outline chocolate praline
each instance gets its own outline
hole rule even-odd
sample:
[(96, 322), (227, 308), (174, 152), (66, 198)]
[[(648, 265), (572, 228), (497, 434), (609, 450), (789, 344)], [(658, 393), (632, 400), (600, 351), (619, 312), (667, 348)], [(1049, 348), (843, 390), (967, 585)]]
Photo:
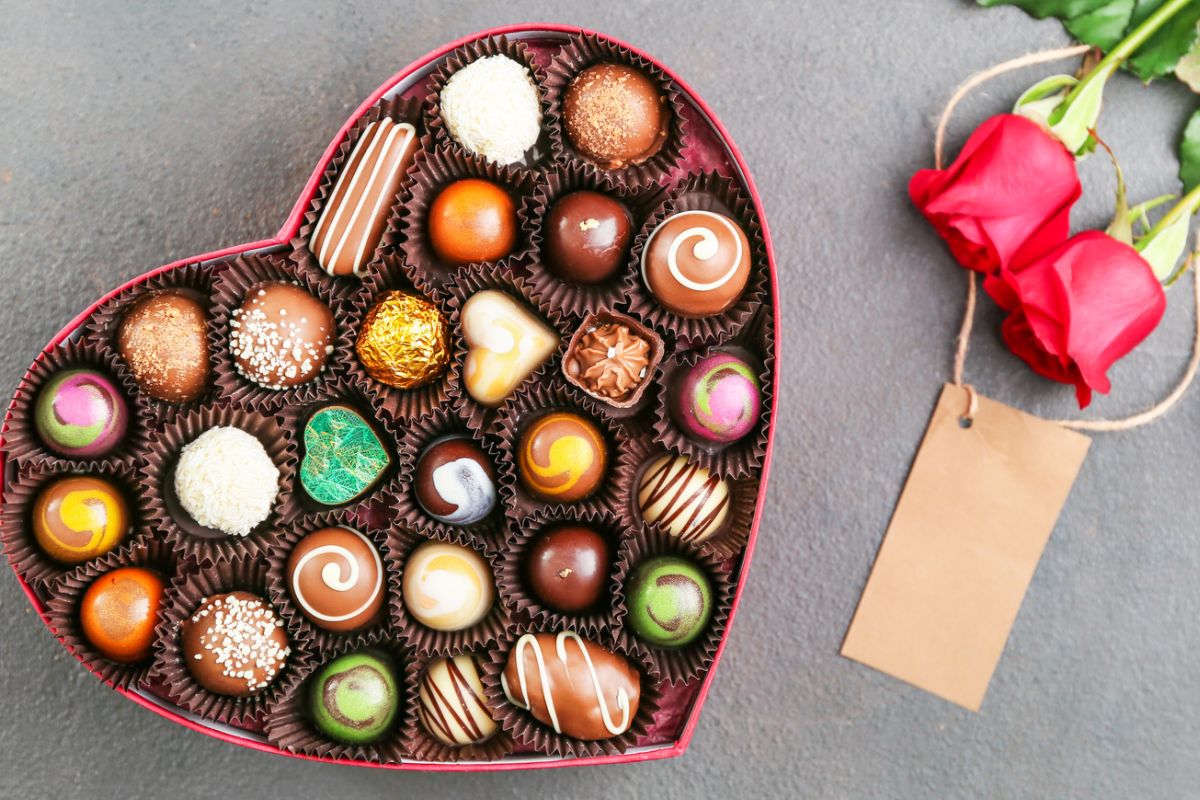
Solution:
[(666, 99), (654, 82), (643, 72), (626, 64), (600, 63), (584, 69), (568, 85), (563, 100), (563, 119), (567, 136), (581, 154), (603, 168), (612, 169), (644, 163), (660, 151), (667, 137), (671, 118)]
[(469, 435), (453, 434), (435, 439), (419, 456), (413, 481), (414, 492), (419, 505), (431, 516), (440, 521), (457, 525), (471, 525), (485, 519), (495, 507), (497, 499), (494, 467), (480, 446)]
[(180, 629), (181, 645), (184, 664), (197, 683), (212, 692), (233, 697), (248, 697), (262, 692), (275, 680), (286, 665), (290, 650), (287, 636), (282, 621), (271, 606), (258, 596), (246, 591), (234, 591), (205, 597), (190, 617), (185, 620)]
[(605, 538), (593, 529), (582, 525), (565, 525), (543, 533), (532, 545), (527, 556), (526, 571), (531, 591), (543, 603), (554, 610), (566, 613), (578, 612), (594, 607), (600, 599), (607, 581), (610, 564), (609, 548)]
[(566, 280), (588, 284), (603, 282), (614, 276), (625, 263), (632, 235), (632, 214), (621, 202), (597, 191), (575, 191), (558, 199), (546, 214), (544, 228), (544, 253), (548, 264), (555, 273)]
[(472, 263), (497, 261), (511, 253), (517, 241), (517, 225), (516, 206), (511, 196), (501, 187), (487, 180), (468, 178), (447, 185), (434, 200), (428, 213), (428, 234), (430, 244), (439, 258), (454, 267)]
[(79, 612), (80, 627), (86, 639), (104, 657), (120, 663), (134, 663), (148, 658), (151, 654), (158, 611), (162, 604), (164, 589), (163, 581), (157, 573), (141, 567), (125, 567), (112, 570), (96, 578), (86, 591), (80, 603)]
[(605, 478), (608, 459), (608, 447), (600, 430), (591, 420), (571, 411), (555, 411), (536, 419), (521, 434), (517, 448), (517, 472), (525, 489), (541, 501), (569, 503), (583, 500), (598, 490)]
[(210, 370), (207, 331), (207, 313), (203, 304), (193, 297), (178, 291), (157, 291), (140, 298), (123, 315), (116, 336), (117, 348), (141, 390), (155, 399), (173, 403), (191, 403), (204, 393)]
[(35, 426), (43, 442), (57, 454), (72, 458), (93, 458), (106, 454), (118, 445), (128, 429), (130, 413), (127, 402), (114, 382), (102, 373), (89, 369), (76, 369), (62, 372), (53, 377), (39, 392), (34, 409)]
[(90, 476), (69, 476), (54, 480), (42, 489), (34, 504), (31, 523), (35, 541), (50, 558), (65, 564), (78, 564), (109, 552), (124, 540), (130, 527), (130, 517), (127, 504), (121, 492), (110, 481)]
[(368, 650), (343, 655), (331, 661), (319, 670), (308, 686), (310, 712), (316, 728), (327, 737), (348, 744), (369, 744), (382, 738), (390, 729), (398, 711), (400, 698), (394, 667), (389, 659)]
[(349, 632), (367, 627), (379, 618), (386, 600), (385, 569), (379, 552), (371, 541), (360, 532), (340, 527), (318, 529), (300, 539), (289, 556), (286, 569), (286, 583), (293, 601), (303, 614), (317, 627), (334, 632)]
[(229, 347), (239, 374), (265, 388), (276, 390), (293, 387), (310, 381), (324, 370), (327, 358), (333, 351), (334, 324), (332, 312), (326, 304), (298, 285), (279, 281), (269, 281), (251, 287), (240, 307), (234, 310), (230, 326)]
[(723, 312), (735, 304), (744, 292), (750, 273), (750, 247), (746, 234), (738, 223), (724, 215), (707, 211), (693, 210), (673, 214), (656, 227), (645, 244), (641, 259), (641, 278), (659, 304), (673, 313), (690, 318), (703, 318)]

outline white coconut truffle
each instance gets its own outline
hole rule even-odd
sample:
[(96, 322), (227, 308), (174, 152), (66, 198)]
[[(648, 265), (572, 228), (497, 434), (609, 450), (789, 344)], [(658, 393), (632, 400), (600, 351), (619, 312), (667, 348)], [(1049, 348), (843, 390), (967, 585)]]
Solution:
[(540, 134), (541, 114), (537, 88), (529, 71), (525, 66), (503, 55), (497, 55), (478, 59), (455, 72), (441, 91), (441, 115), (452, 137), (467, 150), (502, 165), (521, 161), (524, 155), (536, 142)]
[(219, 530), (229, 535), (246, 536), (259, 524), (267, 518), (278, 493), (279, 471), (258, 439), (237, 427), (217, 427), (206, 431), (182, 449), (175, 471), (174, 482), (175, 493), (185, 511), (200, 525)]

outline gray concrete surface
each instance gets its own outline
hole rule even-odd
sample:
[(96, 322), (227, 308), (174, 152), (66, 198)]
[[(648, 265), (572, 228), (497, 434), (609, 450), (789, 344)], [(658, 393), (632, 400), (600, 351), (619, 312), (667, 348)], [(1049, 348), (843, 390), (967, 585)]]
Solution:
[[(1060, 28), (1008, 10), (983, 11), (965, 0), (631, 3), (360, 3), (289, 2), (142, 4), (0, 0), (0, 382), (6, 395), (39, 347), (91, 297), (158, 264), (275, 232), (331, 135), (351, 109), (395, 69), (446, 40), (498, 23), (544, 19), (583, 24), (628, 39), (673, 65), (721, 114), (757, 176), (777, 245), (784, 314), (786, 388), (779, 416), (777, 459), (757, 557), (730, 645), (691, 749), (683, 759), (640, 766), (487, 776), (394, 774), (302, 763), (227, 746), (165, 722), (100, 688), (43, 629), (9, 575), (0, 578), (0, 797), (549, 797), (1180, 798), (1200, 792), (1198, 517), (1200, 397), (1194, 392), (1169, 419), (1148, 429), (1098, 438), (1043, 559), (981, 714), (965, 712), (842, 658), (836, 652), (948, 364), (963, 279), (904, 198), (906, 176), (929, 161), (933, 118), (952, 87), (968, 73), (1019, 53), (1064, 42)], [(1109, 91), (1102, 133), (1120, 154), (1136, 195), (1175, 190), (1172, 141), (1196, 99), (1176, 87), (1140, 85), (1122, 76)], [(1114, 373), (1115, 396), (1097, 401), (1095, 412), (1114, 415), (1147, 404), (1175, 380), (1187, 358), (1191, 309), (1187, 289), (1179, 289), (1158, 333)], [(996, 312), (984, 312), (968, 372), (981, 391), (1045, 414), (1071, 413), (1070, 391), (1036, 380), (998, 344)], [(1084, 165), (1086, 194), (1076, 225), (1100, 224), (1113, 188), (1109, 169), (1098, 157)], [(1036, 78), (1031, 73), (995, 84), (966, 104), (954, 140)]]

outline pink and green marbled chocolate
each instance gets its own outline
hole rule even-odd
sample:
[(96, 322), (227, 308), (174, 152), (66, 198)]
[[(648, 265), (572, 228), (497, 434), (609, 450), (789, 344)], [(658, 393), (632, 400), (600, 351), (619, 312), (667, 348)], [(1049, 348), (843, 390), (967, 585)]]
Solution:
[(125, 435), (128, 425), (129, 411), (126, 401), (112, 380), (100, 373), (92, 370), (67, 370), (55, 377), (40, 391), (35, 408), (35, 424), (39, 434), (47, 446), (59, 454), (69, 457), (91, 458), (103, 455), (115, 447)]
[(761, 388), (754, 368), (744, 360), (730, 353), (717, 353), (702, 359), (685, 371), (679, 382), (672, 409), (676, 421), (689, 436), (707, 442), (726, 444), (739, 440), (753, 429), (760, 415), (762, 403)]

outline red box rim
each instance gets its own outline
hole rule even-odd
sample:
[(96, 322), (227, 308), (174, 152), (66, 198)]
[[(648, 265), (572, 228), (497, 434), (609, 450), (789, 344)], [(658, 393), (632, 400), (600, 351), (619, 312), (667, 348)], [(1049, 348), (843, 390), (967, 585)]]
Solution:
[[(715, 113), (678, 75), (649, 54), (614, 37), (584, 28), (554, 23), (517, 23), (476, 32), (441, 46), (403, 67), (366, 98), (336, 133), (312, 173), (281, 229), (274, 237), (230, 247), (173, 262), (150, 271), (119, 286), (86, 308), (52, 338), (34, 363), (70, 336), (100, 305), (128, 288), (166, 271), (186, 264), (210, 261), (245, 252), (286, 245), (295, 237), (327, 166), (347, 132), (364, 113), (403, 80), (470, 41), (501, 34), (516, 37), (530, 37), (545, 33), (571, 35), (582, 33), (603, 35), (660, 67), (718, 132), (743, 180), (758, 213), (767, 250), (771, 298), (775, 322), (773, 394), (775, 399), (770, 416), (771, 433), (764, 458), (754, 517), (743, 557), (740, 578), (734, 595), (726, 631), (693, 704), (687, 723), (675, 743), (635, 752), (582, 759), (547, 759), (537, 756), (482, 763), (451, 763), (403, 762), (395, 764), (354, 763), (348, 761), (286, 752), (233, 729), (199, 720), (133, 690), (115, 689), (128, 699), (184, 727), (227, 742), (268, 753), (340, 765), (406, 771), (453, 772), (485, 772), (642, 762), (681, 756), (689, 746), (739, 606), (755, 546), (765, 498), (773, 452), (780, 385), (780, 303), (773, 244), (758, 190), (740, 151)], [(44, 623), (48, 625), (44, 606), (26, 583), (17, 576), (19, 584)], [(0, 494), (4, 491), (3, 481), (5, 453), (0, 452)], [(7, 432), (7, 421), (0, 435)]]

